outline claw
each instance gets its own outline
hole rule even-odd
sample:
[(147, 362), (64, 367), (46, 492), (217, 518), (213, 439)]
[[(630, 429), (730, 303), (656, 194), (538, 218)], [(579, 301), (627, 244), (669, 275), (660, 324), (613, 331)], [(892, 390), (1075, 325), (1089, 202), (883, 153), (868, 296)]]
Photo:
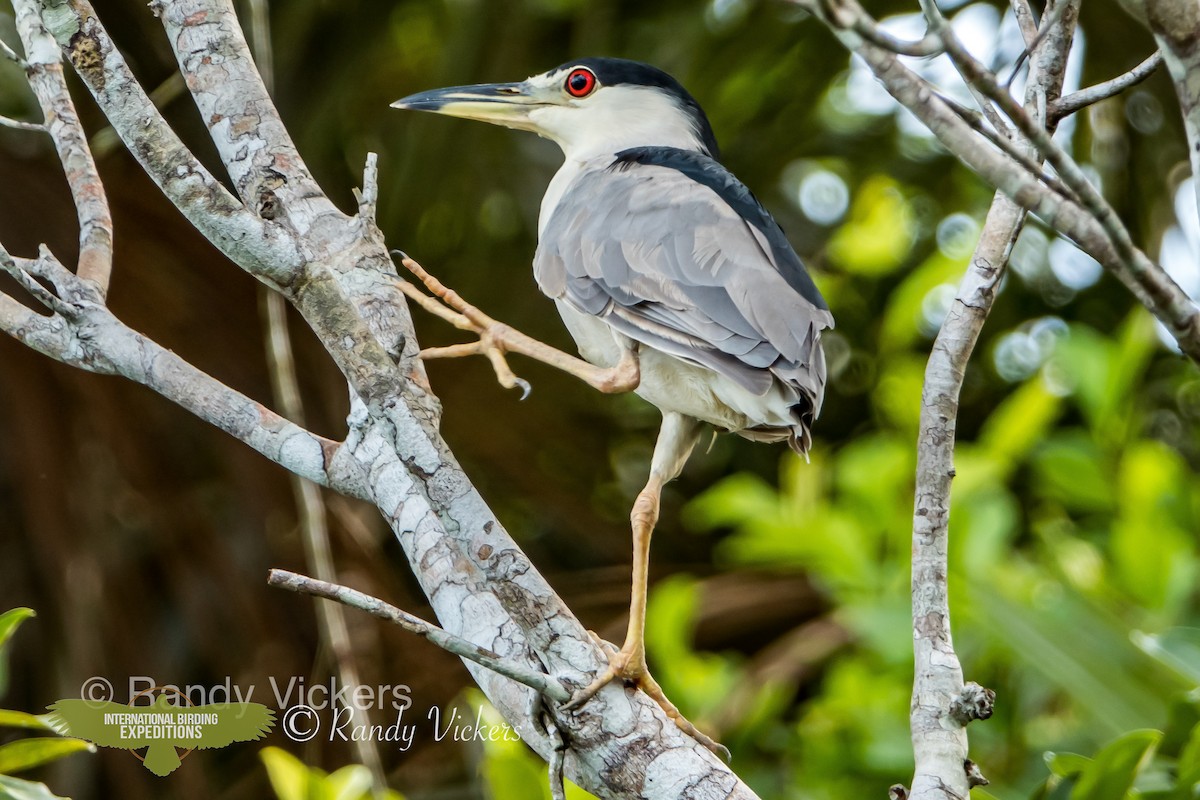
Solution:
[(421, 291), (413, 284), (401, 278), (396, 278), (396, 285), (407, 297), (425, 310), (462, 330), (471, 331), (480, 337), (477, 342), (423, 351), (422, 358), (463, 356), (471, 354), (485, 354), (491, 361), (498, 380), (506, 388), (522, 388), (522, 400), (530, 393), (530, 383), (514, 376), (505, 359), (506, 353), (518, 353), (560, 369), (607, 393), (630, 392), (640, 384), (640, 372), (636, 349), (626, 350), (616, 367), (606, 368), (599, 367), (536, 340), (492, 318), (467, 302), (456, 292), (443, 284), (400, 249), (390, 253), (399, 258), (401, 264), (431, 292), (432, 296)]
[[(666, 696), (661, 688), (651, 675), (645, 662), (644, 652), (637, 648), (622, 649), (615, 652), (608, 652), (608, 666), (586, 687), (578, 691), (561, 709), (569, 712), (581, 707), (612, 681), (620, 679), (628, 686), (639, 688), (649, 696), (677, 726), (683, 732), (693, 738), (728, 764), (731, 757), (728, 749), (697, 729)], [(602, 649), (607, 650), (613, 646), (599, 638), (594, 632), (588, 632)]]

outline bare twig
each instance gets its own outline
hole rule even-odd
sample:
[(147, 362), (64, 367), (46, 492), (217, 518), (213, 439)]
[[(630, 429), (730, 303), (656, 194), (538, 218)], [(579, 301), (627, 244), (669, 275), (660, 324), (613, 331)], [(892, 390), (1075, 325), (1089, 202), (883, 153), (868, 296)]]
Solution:
[(1129, 71), (1108, 81), (1072, 93), (1056, 100), (1050, 104), (1049, 112), (1051, 120), (1060, 120), (1086, 107), (1116, 95), (1145, 80), (1156, 71), (1163, 61), (1162, 51), (1156, 51)]
[(373, 224), (376, 220), (377, 207), (379, 194), (378, 183), (378, 155), (373, 152), (368, 152), (366, 158), (363, 177), (363, 185), (361, 191), (355, 189), (355, 195), (358, 202), (360, 218), (364, 219)]
[(1014, 12), (1014, 16), (1026, 45), (1027, 51), (1032, 48), (1037, 37), (1038, 27), (1034, 12), (1028, 0), (1011, 0), (1011, 6)]
[[(848, 49), (860, 55), (890, 93), (929, 128), (943, 145), (972, 169), (1075, 243), (1109, 270), (1167, 327), (1185, 354), (1200, 363), (1200, 309), (1167, 273), (1134, 247), (1131, 261), (1128, 249), (1118, 247), (1109, 234), (1113, 220), (1100, 220), (1090, 207), (1066, 200), (1036, 179), (1009, 156), (981, 146), (979, 135), (936, 96), (936, 91), (898, 60), (897, 56), (865, 40), (847, 28), (836, 26), (813, 0), (793, 0), (823, 20)], [(1034, 144), (1045, 142), (1044, 130)], [(1028, 118), (1022, 111), (1019, 117)]]
[(532, 670), (519, 663), (501, 658), (498, 654), (463, 639), (383, 601), (352, 589), (284, 570), (272, 569), (269, 573), (267, 584), (295, 592), (324, 598), (353, 607), (395, 624), (411, 633), (421, 636), (437, 646), (460, 657), (474, 662), (485, 668), (531, 688), (540, 694), (562, 703), (568, 700), (572, 694), (560, 682), (545, 673)]
[(71, 191), (80, 225), (78, 271), (80, 277), (95, 284), (102, 298), (107, 292), (112, 270), (113, 249), (113, 224), (105, 192), (63, 75), (61, 53), (54, 39), (44, 25), (35, 0), (14, 0), (17, 28), (27, 55), (26, 75), (43, 111), (45, 129), (53, 140)]
[[(1200, 49), (1196, 45), (1196, 33), (1200, 28), (1200, 6), (1189, 0), (1145, 0), (1137, 5), (1143, 10), (1159, 50), (1163, 55), (1174, 86), (1182, 114), (1193, 176), (1200, 176), (1200, 63)], [(1200, 204), (1200, 180), (1194, 180), (1195, 190)]]
[(1078, 202), (1074, 194), (1056, 177), (1046, 172), (1039, 161), (1029, 154), (1027, 150), (1011, 138), (1000, 134), (980, 122), (977, 114), (948, 98), (942, 97), (947, 106), (974, 130), (1016, 161), (1032, 175), (1065, 199), (1074, 202)]
[(817, 0), (821, 3), (823, 14), (839, 20), (839, 24), (849, 26), (865, 39), (898, 55), (913, 57), (927, 57), (940, 54), (942, 50), (940, 37), (928, 31), (920, 40), (914, 41), (903, 40), (884, 30), (874, 18), (859, 4), (858, 0)]
[[(1078, 165), (1040, 124), (997, 83), (994, 75), (970, 54), (947, 25), (941, 31), (947, 53), (965, 79), (976, 86), (997, 104), (1054, 168), (1064, 182), (1103, 229), (1115, 251), (1122, 267), (1149, 297), (1152, 303), (1166, 311), (1173, 334), (1194, 337), (1200, 334), (1200, 312), (1196, 305), (1162, 269), (1151, 261), (1133, 242), (1132, 237), (1111, 206)], [(1078, 4), (1062, 1), (1039, 33), (1039, 41), (1057, 20), (1070, 19), (1072, 25), (1077, 11), (1064, 11)], [(1200, 357), (1200, 337), (1194, 343), (1180, 345), (1195, 358)], [(933, 0), (923, 0), (926, 5), (933, 6)], [(1050, 103), (1054, 98), (1047, 94), (1045, 100)]]
[(28, 65), (24, 58), (17, 53), (2, 39), (0, 39), (0, 55), (14, 62), (24, 70)]
[(23, 121), (0, 115), (0, 126), (16, 129), (43, 133), (47, 131), (45, 123), (36, 123)]

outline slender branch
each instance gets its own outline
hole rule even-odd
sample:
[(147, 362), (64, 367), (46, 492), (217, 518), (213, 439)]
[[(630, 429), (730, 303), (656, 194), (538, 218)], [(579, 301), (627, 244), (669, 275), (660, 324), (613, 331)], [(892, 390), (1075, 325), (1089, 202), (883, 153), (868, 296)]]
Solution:
[(1011, 0), (1011, 6), (1013, 10), (1015, 19), (1021, 32), (1027, 48), (1032, 49), (1038, 33), (1038, 27), (1034, 12), (1028, 0)]
[(923, 122), (945, 147), (992, 185), (998, 187), (1028, 210), (1039, 215), (1048, 225), (1074, 241), (1085, 251), (1117, 276), (1126, 286), (1171, 332), (1183, 352), (1200, 363), (1200, 309), (1160, 267), (1135, 250), (1133, 263), (1115, 246), (1106, 229), (1090, 210), (1055, 193), (1031, 175), (1009, 156), (981, 146), (980, 137), (962, 120), (916, 75), (901, 63), (895, 55), (863, 39), (851, 30), (835, 26), (812, 0), (793, 0), (827, 23), (845, 47), (861, 56), (892, 96)]
[(157, 111), (107, 33), (88, 0), (65, 0), (52, 15), (44, 15), (48, 28), (96, 99), (104, 114), (148, 175), (199, 231), (238, 264), (257, 277), (283, 287), (293, 280), (302, 255), (292, 232), (278, 225), (269, 225), (251, 213), (195, 158)]
[(80, 225), (78, 275), (96, 285), (102, 298), (106, 295), (111, 275), (113, 254), (113, 223), (105, 192), (86, 138), (68, 90), (63, 71), (61, 53), (54, 39), (43, 24), (36, 0), (14, 0), (17, 28), (27, 55), (26, 76), (43, 111), (45, 129), (53, 140), (71, 191)]
[(536, 672), (514, 661), (507, 660), (488, 650), (378, 599), (347, 587), (319, 580), (284, 570), (272, 569), (269, 573), (267, 584), (295, 592), (324, 598), (356, 608), (393, 623), (410, 632), (423, 637), (440, 648), (531, 688), (540, 694), (562, 703), (568, 701), (572, 693), (559, 682), (544, 672)]
[[(962, 669), (951, 639), (948, 573), (950, 499), (959, 398), (968, 363), (993, 302), (1027, 212), (1002, 192), (997, 190), (974, 253), (949, 312), (933, 344), (924, 377), (918, 443), (912, 548), (912, 582), (915, 672), (911, 718), (912, 739), (916, 761), (912, 791), (902, 794), (915, 800), (966, 798), (971, 787), (988, 783), (976, 765), (967, 759), (967, 723), (989, 717), (996, 694), (973, 683), (964, 685)], [(1060, 29), (1042, 36), (1034, 47), (1025, 100), (1035, 122), (1052, 132), (1055, 122), (1046, 120), (1044, 98), (1059, 94), (1064, 76), (1065, 59), (1043, 52), (1042, 45), (1064, 55), (1070, 50), (1075, 15), (1066, 13), (1047, 20), (1047, 25), (1060, 25)], [(1034, 161), (1031, 169), (1040, 170), (1034, 147), (1023, 137), (1012, 145)]]
[[(965, 79), (977, 86), (1000, 107), (1052, 166), (1094, 219), (1098, 222), (1115, 251), (1118, 274), (1128, 276), (1126, 283), (1138, 285), (1139, 296), (1148, 299), (1148, 304), (1168, 326), (1179, 341), (1181, 348), (1195, 360), (1200, 360), (1200, 309), (1162, 268), (1154, 263), (1133, 243), (1131, 235), (1114, 210), (1073, 159), (1053, 139), (1050, 133), (1038, 123), (997, 82), (994, 75), (968, 53), (948, 25), (941, 32), (947, 53)], [(1051, 26), (1061, 20), (1068, 20), (1072, 26), (1078, 10), (1066, 11), (1078, 3), (1059, 3), (1048, 22)], [(1049, 28), (1044, 27), (1038, 38), (1047, 36)], [(1047, 94), (1044, 102), (1051, 102), (1056, 98)], [(1062, 53), (1057, 58), (1065, 63), (1066, 54)], [(922, 0), (927, 5), (933, 6), (933, 0)]]
[(915, 799), (967, 797), (968, 777), (962, 767), (968, 751), (965, 724), (951, 724), (952, 700), (963, 690), (963, 672), (951, 639), (949, 598), (947, 581), (950, 499), (958, 402), (966, 366), (991, 307), (1009, 255), (1022, 226), (1025, 211), (1000, 192), (995, 193), (981, 236), (950, 310), (933, 344), (923, 383), (918, 442), (912, 548), (912, 583), (915, 667), (911, 725), (916, 764), (910, 797)]
[(1059, 99), (1050, 104), (1049, 113), (1052, 120), (1060, 120), (1086, 107), (1102, 101), (1123, 92), (1129, 88), (1142, 82), (1152, 75), (1163, 62), (1162, 52), (1157, 50), (1128, 72), (1102, 83), (1074, 92)]
[(27, 63), (24, 58), (17, 53), (2, 39), (0, 39), (0, 55), (20, 66), (23, 70), (27, 67)]
[(0, 126), (21, 130), (37, 132), (46, 132), (48, 127), (43, 123), (36, 123), (23, 121), (0, 115)]
[(1031, 175), (1035, 177), (1067, 201), (1078, 202), (1072, 192), (1059, 179), (1043, 170), (1040, 162), (1030, 154), (1028, 150), (1009, 137), (1001, 135), (980, 122), (977, 114), (948, 98), (941, 97), (948, 107), (975, 131), (1017, 162)]
[[(92, 372), (123, 376), (150, 388), (245, 443), (278, 464), (317, 483), (333, 487), (349, 495), (362, 498), (367, 496), (360, 472), (341, 455), (342, 445), (311, 433), (207, 375), (172, 352), (124, 325), (105, 307), (96, 287), (68, 270), (45, 249), (37, 260), (14, 260), (0, 248), (0, 264), (11, 273), (15, 268), (23, 285), (37, 287), (38, 296), (56, 311), (55, 317), (16, 310), (23, 307), (10, 298), (0, 308), (7, 309), (0, 319), (0, 330), (57, 361)], [(55, 295), (33, 280), (32, 274), (54, 283)]]
[[(1200, 48), (1197, 41), (1197, 33), (1200, 29), (1200, 5), (1190, 0), (1136, 0), (1132, 5), (1143, 12), (1167, 65), (1181, 109), (1193, 176), (1200, 178)], [(1193, 181), (1200, 209), (1200, 179)]]

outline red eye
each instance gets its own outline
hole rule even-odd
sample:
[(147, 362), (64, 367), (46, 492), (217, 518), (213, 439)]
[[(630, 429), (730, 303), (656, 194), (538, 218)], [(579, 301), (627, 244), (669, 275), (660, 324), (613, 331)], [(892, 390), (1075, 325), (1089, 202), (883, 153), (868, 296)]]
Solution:
[(580, 67), (575, 69), (568, 75), (564, 87), (568, 94), (574, 97), (579, 98), (587, 96), (595, 89), (597, 82), (595, 75), (588, 69)]

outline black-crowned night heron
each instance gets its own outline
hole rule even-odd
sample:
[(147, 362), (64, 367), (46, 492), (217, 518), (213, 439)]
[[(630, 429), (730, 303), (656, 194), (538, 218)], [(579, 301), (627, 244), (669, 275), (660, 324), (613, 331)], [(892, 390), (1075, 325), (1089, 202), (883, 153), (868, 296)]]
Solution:
[(559, 144), (566, 157), (542, 200), (534, 272), (539, 287), (555, 304), (587, 364), (571, 371), (606, 391), (630, 389), (662, 410), (663, 421), (652, 458), (649, 481), (638, 496), (631, 515), (634, 545), (632, 600), (627, 638), (604, 671), (568, 705), (579, 706), (610, 681), (618, 678), (643, 688), (682, 728), (710, 746), (715, 745), (682, 717), (647, 671), (643, 644), (649, 545), (663, 485), (678, 475), (700, 436), (703, 422), (757, 441), (785, 441), (801, 456), (811, 446), (810, 427), (820, 409), (827, 375), (819, 334), (834, 324), (828, 307), (778, 225), (751, 192), (717, 161), (717, 144), (707, 117), (693, 97), (669, 74), (644, 64), (610, 57), (576, 60), (521, 82), (454, 87), (418, 93), (392, 105), (482, 121), (534, 132)]

